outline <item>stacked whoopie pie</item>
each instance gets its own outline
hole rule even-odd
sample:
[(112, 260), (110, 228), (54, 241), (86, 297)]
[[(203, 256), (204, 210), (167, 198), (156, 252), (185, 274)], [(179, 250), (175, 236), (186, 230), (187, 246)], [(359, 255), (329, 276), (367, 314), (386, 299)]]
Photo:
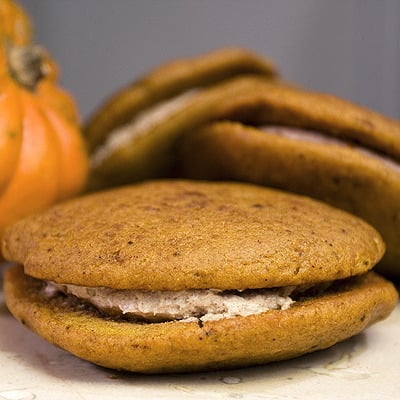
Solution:
[[(371, 270), (384, 256), (386, 240), (388, 253), (377, 266), (395, 275), (398, 257), (395, 234), (399, 230), (398, 173), (394, 166), (400, 140), (399, 126), (395, 122), (335, 98), (307, 92), (281, 82), (271, 62), (241, 49), (224, 49), (199, 58), (177, 61), (163, 66), (112, 96), (89, 121), (86, 131), (92, 152), (92, 193), (55, 206), (45, 212), (27, 218), (8, 228), (2, 240), (2, 254), (17, 264), (6, 271), (4, 282), (7, 305), (13, 315), (48, 341), (98, 365), (142, 373), (183, 372), (253, 365), (287, 359), (327, 347), (361, 332), (371, 324), (388, 316), (398, 301), (394, 285)], [(327, 203), (297, 194), (280, 191), (275, 188), (306, 194)], [(219, 179), (241, 180), (246, 182), (215, 182)], [(182, 177), (200, 178), (208, 180), (189, 180)], [(98, 189), (129, 184), (102, 191)]]
[(181, 148), (183, 176), (194, 178), (239, 180), (282, 189), (312, 197), (357, 215), (376, 227), (383, 237), (388, 250), (378, 267), (380, 271), (393, 278), (400, 278), (400, 123), (366, 109), (330, 95), (314, 93), (280, 82), (263, 82), (256, 91), (225, 102), (218, 111), (217, 121), (206, 125), (193, 134), (185, 136)]

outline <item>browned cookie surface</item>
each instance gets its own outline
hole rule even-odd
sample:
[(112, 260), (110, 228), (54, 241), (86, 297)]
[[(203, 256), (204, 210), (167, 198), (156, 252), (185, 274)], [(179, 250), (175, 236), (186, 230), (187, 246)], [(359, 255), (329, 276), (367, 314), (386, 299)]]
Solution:
[(90, 195), (56, 206), (44, 213), (23, 220), (8, 229), (3, 238), (3, 254), (9, 259), (23, 264), (28, 274), (42, 279), (87, 286), (159, 290), (173, 290), (205, 288), (240, 289), (294, 285), (343, 278), (362, 273), (373, 267), (383, 254), (384, 245), (379, 234), (370, 226), (356, 217), (311, 199), (247, 184), (165, 180), (148, 182)]

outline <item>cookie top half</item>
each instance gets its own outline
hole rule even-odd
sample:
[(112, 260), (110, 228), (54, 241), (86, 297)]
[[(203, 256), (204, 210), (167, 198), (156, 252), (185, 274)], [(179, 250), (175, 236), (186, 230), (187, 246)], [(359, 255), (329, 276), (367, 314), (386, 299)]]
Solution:
[(177, 180), (160, 180), (147, 182), (88, 195), (56, 206), (44, 213), (29, 217), (10, 227), (3, 237), (2, 249), (5, 258), (23, 264), (27, 274), (40, 279), (86, 286), (105, 286), (120, 289), (173, 290), (214, 288), (227, 289), (263, 288), (313, 283), (349, 277), (369, 270), (383, 255), (384, 245), (377, 231), (358, 218), (311, 199), (247, 184), (200, 182)]

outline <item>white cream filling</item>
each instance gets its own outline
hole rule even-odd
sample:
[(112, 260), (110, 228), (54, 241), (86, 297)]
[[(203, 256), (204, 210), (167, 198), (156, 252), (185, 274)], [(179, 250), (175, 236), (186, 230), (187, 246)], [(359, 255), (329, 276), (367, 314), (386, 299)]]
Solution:
[(387, 166), (396, 172), (400, 174), (400, 166), (397, 162), (390, 158), (379, 154), (367, 148), (354, 144), (352, 144), (338, 138), (326, 135), (325, 134), (310, 130), (304, 130), (297, 128), (282, 126), (264, 126), (259, 128), (269, 133), (274, 134), (294, 140), (312, 143), (328, 144), (351, 148), (367, 156), (384, 163)]
[(170, 117), (182, 110), (188, 105), (190, 101), (199, 94), (200, 89), (194, 88), (165, 101), (160, 102), (149, 108), (144, 110), (136, 115), (130, 122), (116, 129), (109, 134), (104, 144), (95, 151), (91, 159), (92, 167), (98, 167), (110, 154), (128, 144), (133, 138), (141, 135), (164, 122)]
[(209, 321), (240, 316), (247, 316), (261, 313), (270, 310), (280, 309), (285, 310), (289, 308), (294, 301), (289, 297), (295, 288), (291, 287), (272, 289), (237, 291), (223, 291), (214, 289), (204, 290), (162, 291), (130, 290), (119, 290), (103, 287), (86, 287), (74, 285), (62, 285), (48, 281), (43, 293), (48, 297), (52, 297), (59, 292), (73, 295), (85, 301), (106, 312), (121, 314), (142, 318), (149, 321), (178, 320), (185, 322), (197, 320)]

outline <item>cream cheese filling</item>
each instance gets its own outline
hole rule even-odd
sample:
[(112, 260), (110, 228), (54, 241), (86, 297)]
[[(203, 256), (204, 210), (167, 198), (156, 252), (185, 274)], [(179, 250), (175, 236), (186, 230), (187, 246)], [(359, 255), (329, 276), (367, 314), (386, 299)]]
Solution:
[(109, 134), (104, 144), (95, 151), (91, 159), (91, 163), (93, 168), (98, 166), (112, 153), (128, 144), (132, 139), (141, 135), (161, 124), (169, 118), (185, 108), (193, 98), (197, 96), (201, 90), (197, 88), (194, 88), (169, 99), (158, 103), (153, 106), (138, 113), (129, 123), (117, 128)]
[(176, 291), (119, 290), (103, 287), (86, 287), (82, 286), (57, 284), (53, 282), (47, 282), (43, 293), (48, 297), (52, 297), (61, 292), (65, 294), (74, 296), (93, 305), (97, 308), (112, 315), (125, 315), (151, 321), (179, 320), (185, 322), (196, 320), (209, 321), (240, 316), (247, 316), (262, 313), (266, 311), (279, 309), (286, 310), (295, 302), (289, 297), (296, 287), (290, 287), (275, 289), (262, 289), (238, 291), (223, 291), (215, 289), (200, 289)]
[(294, 140), (312, 143), (327, 144), (350, 148), (383, 163), (388, 167), (400, 174), (400, 164), (388, 157), (377, 153), (369, 149), (355, 144), (349, 143), (344, 140), (334, 137), (315, 131), (298, 128), (282, 126), (263, 126), (259, 128), (268, 133), (275, 134), (289, 139)]

